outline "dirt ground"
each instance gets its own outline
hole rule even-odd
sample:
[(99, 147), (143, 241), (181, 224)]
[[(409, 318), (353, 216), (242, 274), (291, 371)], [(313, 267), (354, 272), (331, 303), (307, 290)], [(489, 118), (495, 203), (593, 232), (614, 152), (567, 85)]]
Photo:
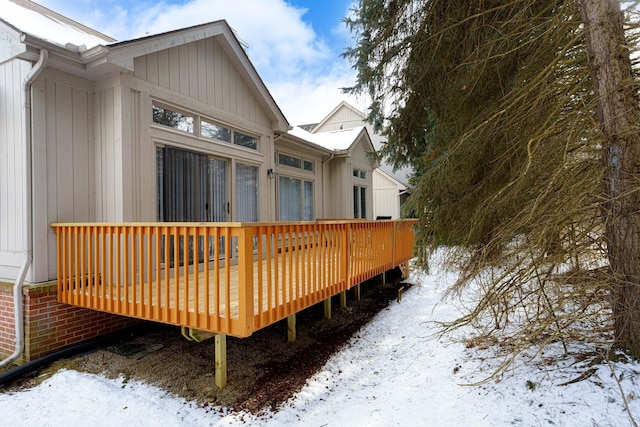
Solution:
[[(387, 283), (383, 284), (377, 279), (361, 284), (361, 301), (356, 301), (352, 291), (348, 292), (347, 306), (340, 309), (338, 296), (332, 300), (332, 319), (325, 319), (322, 302), (297, 314), (297, 341), (290, 343), (287, 339), (287, 325), (285, 320), (258, 331), (249, 338), (239, 339), (227, 336), (228, 385), (223, 390), (215, 387), (214, 368), (214, 349), (213, 338), (200, 343), (191, 342), (181, 337), (180, 328), (157, 324), (145, 324), (133, 329), (120, 341), (84, 354), (56, 361), (52, 364), (0, 388), (0, 392), (18, 390), (34, 386), (63, 368), (105, 375), (110, 378), (122, 377), (127, 381), (133, 379), (157, 386), (171, 393), (199, 403), (203, 407), (220, 406), (257, 413), (270, 409), (276, 409), (302, 387), (310, 376), (317, 372), (338, 349), (377, 313), (397, 300), (399, 288), (407, 289), (409, 285), (401, 281), (398, 274), (387, 274)], [(149, 352), (144, 355), (124, 355), (122, 349), (141, 348)]]

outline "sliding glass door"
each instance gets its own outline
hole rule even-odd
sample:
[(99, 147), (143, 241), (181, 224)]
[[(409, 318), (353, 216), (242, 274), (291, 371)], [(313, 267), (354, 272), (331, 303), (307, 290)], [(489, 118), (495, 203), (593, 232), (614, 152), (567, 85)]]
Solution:
[[(158, 220), (162, 222), (220, 222), (229, 221), (230, 213), (229, 186), (229, 160), (215, 158), (199, 153), (168, 147), (158, 147), (156, 152), (157, 156), (158, 216)], [(204, 260), (204, 242), (198, 241), (198, 253), (199, 261)], [(184, 241), (179, 243), (179, 263), (183, 264)], [(173, 266), (176, 257), (173, 253), (174, 249), (174, 242), (170, 242), (170, 261)], [(193, 263), (193, 241), (189, 241), (189, 263)], [(224, 254), (224, 242), (218, 242), (217, 252), (219, 257)], [(213, 242), (211, 242), (208, 256), (211, 260), (216, 257)]]
[[(169, 147), (156, 147), (157, 163), (158, 220), (162, 222), (220, 222), (231, 221), (256, 222), (259, 218), (258, 178), (259, 167), (235, 162), (235, 181), (232, 186), (230, 181), (232, 161), (186, 150)], [(204, 245), (200, 242), (199, 256), (202, 261)], [(218, 254), (224, 254), (224, 244), (218, 246)], [(232, 188), (235, 199), (235, 209), (233, 209), (231, 198)], [(209, 258), (215, 257), (214, 250), (212, 246)], [(182, 254), (183, 245), (181, 241), (180, 246)]]

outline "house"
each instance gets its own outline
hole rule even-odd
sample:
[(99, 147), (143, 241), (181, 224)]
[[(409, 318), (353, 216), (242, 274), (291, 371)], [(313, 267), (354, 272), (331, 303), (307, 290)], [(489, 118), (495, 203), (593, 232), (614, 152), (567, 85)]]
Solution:
[[(372, 184), (372, 196), (373, 204), (372, 217), (396, 219), (401, 217), (401, 207), (409, 194), (408, 182), (411, 171), (411, 167), (404, 167), (396, 170), (383, 159), (378, 168), (374, 169)], [(366, 122), (366, 115), (343, 100), (339, 105), (334, 108), (327, 116), (317, 123), (300, 126), (311, 134), (321, 134), (365, 126), (370, 136), (374, 151), (379, 150), (385, 142), (382, 136), (374, 132), (373, 126)]]
[(216, 350), (222, 352), (225, 333), (241, 337), (283, 318), (294, 319), (295, 313), (309, 305), (329, 298), (408, 260), (412, 239), (410, 229), (391, 224), (321, 220), (325, 218), (373, 218), (372, 190), (375, 161), (366, 154), (374, 149), (365, 127), (312, 134), (293, 131), (227, 22), (223, 20), (120, 42), (28, 0), (0, 0), (0, 254), (0, 365), (35, 359), (62, 347), (148, 319), (182, 326), (192, 338), (195, 329), (216, 333)]
[(383, 218), (394, 219), (401, 218), (403, 215), (401, 208), (409, 195), (408, 186), (401, 182), (383, 168), (378, 166), (372, 173), (373, 177), (372, 182), (373, 210), (376, 218)]
[(294, 127), (289, 134), (314, 143), (329, 150), (331, 154), (326, 165), (328, 179), (325, 186), (324, 205), (324, 218), (358, 218), (373, 219), (373, 212), (371, 200), (373, 199), (373, 172), (377, 166), (377, 160), (371, 154), (374, 150), (369, 134), (364, 126), (340, 130), (336, 130), (328, 132), (310, 133), (299, 127)]

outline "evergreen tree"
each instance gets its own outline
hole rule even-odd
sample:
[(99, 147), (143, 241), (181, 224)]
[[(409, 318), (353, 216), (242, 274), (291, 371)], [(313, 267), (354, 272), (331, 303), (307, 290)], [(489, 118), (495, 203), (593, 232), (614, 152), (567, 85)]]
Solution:
[[(640, 200), (635, 190), (639, 188), (640, 142), (636, 142), (638, 117), (637, 88), (631, 68), (618, 5), (614, 0), (362, 0), (347, 24), (356, 35), (357, 44), (345, 52), (359, 74), (352, 92), (367, 92), (372, 100), (368, 117), (388, 140), (382, 152), (397, 166), (410, 163), (414, 169), (410, 208), (419, 215), (417, 235), (419, 262), (426, 267), (429, 254), (437, 247), (449, 247), (449, 260), (463, 272), (451, 292), (460, 294), (470, 286), (476, 287), (478, 297), (467, 315), (447, 325), (447, 329), (473, 323), (487, 339), (507, 340), (514, 353), (523, 348), (578, 336), (598, 346), (615, 325), (615, 343), (640, 358), (640, 247)], [(625, 92), (624, 104), (612, 113), (621, 127), (608, 131), (602, 111), (613, 101), (605, 94)], [(589, 12), (605, 5), (609, 8), (596, 18), (610, 23), (608, 32), (595, 34)], [(619, 60), (618, 81), (607, 80), (596, 72)], [(605, 41), (611, 52), (602, 57), (593, 51)], [(602, 324), (603, 316), (614, 322)]]

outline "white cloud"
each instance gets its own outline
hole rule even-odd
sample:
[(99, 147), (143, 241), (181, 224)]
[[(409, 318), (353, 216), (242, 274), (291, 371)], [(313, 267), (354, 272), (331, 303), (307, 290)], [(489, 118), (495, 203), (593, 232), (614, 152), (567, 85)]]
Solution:
[[(320, 120), (342, 100), (346, 99), (338, 88), (353, 85), (354, 74), (344, 59), (339, 56), (344, 46), (331, 47), (302, 19), (305, 9), (296, 7), (282, 0), (193, 0), (178, 4), (168, 4), (164, 2), (132, 1), (127, 10), (119, 0), (40, 0), (41, 4), (119, 40), (124, 40), (223, 19), (237, 32), (239, 38), (250, 46), (246, 52), (285, 115), (292, 124)], [(334, 31), (340, 31), (338, 25)]]
[(268, 85), (274, 98), (292, 125), (297, 125), (313, 123), (320, 121), (342, 101), (346, 101), (363, 112), (367, 109), (364, 97), (356, 97), (343, 93), (341, 89), (352, 85), (355, 79), (355, 72), (349, 68), (345, 62), (335, 65), (332, 71), (324, 76), (310, 75), (303, 75), (294, 80), (288, 81), (283, 80), (275, 81)]

